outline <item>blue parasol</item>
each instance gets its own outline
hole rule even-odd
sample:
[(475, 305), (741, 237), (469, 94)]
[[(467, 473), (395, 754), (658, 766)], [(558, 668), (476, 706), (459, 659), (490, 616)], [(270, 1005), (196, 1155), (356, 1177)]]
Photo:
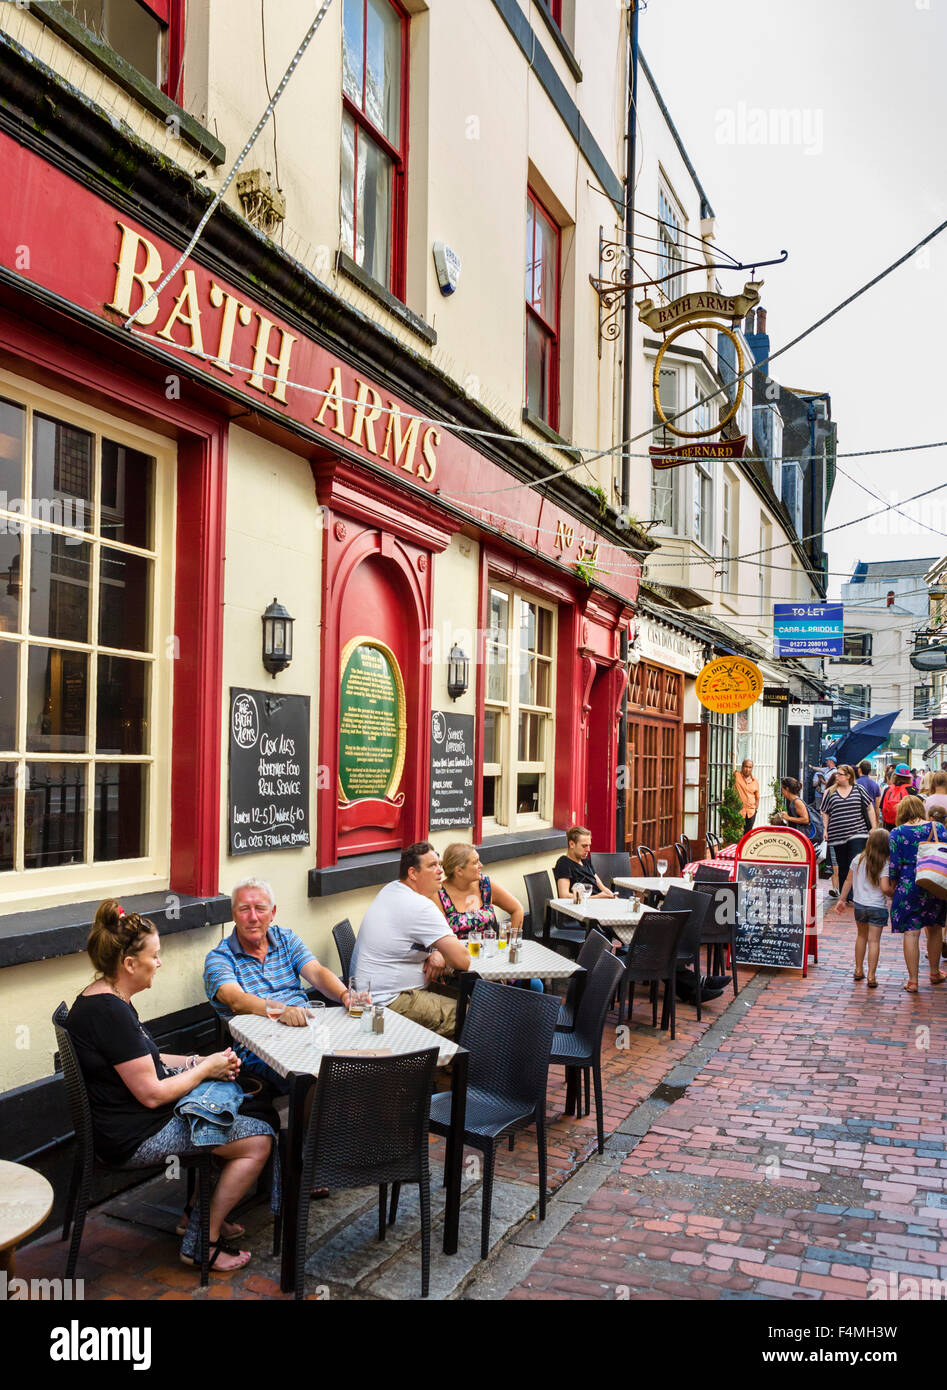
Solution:
[(855, 765), (885, 743), (896, 720), (901, 711), (897, 710), (892, 713), (872, 716), (853, 725), (850, 731), (826, 750), (825, 757), (831, 756), (839, 763)]

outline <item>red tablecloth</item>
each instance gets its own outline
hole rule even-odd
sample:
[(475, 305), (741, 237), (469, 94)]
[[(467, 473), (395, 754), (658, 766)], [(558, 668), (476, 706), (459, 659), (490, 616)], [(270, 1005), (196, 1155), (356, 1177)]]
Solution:
[(693, 874), (699, 866), (709, 866), (726, 869), (731, 878), (734, 870), (734, 861), (737, 845), (733, 844), (722, 848), (717, 856), (696, 861), (692, 861), (686, 865), (686, 871)]

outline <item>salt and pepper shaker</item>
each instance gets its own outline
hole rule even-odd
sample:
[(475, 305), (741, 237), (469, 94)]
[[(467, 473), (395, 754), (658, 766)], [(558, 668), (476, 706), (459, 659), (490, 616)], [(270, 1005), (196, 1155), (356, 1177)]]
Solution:
[(376, 1034), (380, 1034), (384, 1032), (384, 1007), (380, 1005), (373, 1005), (371, 1013), (371, 1020), (372, 1032)]

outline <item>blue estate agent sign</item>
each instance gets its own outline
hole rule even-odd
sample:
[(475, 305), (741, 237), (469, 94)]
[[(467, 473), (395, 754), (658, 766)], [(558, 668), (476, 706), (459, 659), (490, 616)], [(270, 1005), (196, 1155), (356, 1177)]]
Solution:
[(843, 606), (839, 604), (774, 604), (774, 656), (818, 656), (843, 654)]

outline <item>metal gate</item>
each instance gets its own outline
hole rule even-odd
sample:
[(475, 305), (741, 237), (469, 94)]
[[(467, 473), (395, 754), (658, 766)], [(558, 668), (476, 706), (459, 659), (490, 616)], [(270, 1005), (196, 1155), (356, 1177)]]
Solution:
[(720, 833), (719, 807), (730, 778), (735, 769), (734, 760), (734, 716), (707, 710), (708, 738), (707, 784), (707, 828), (716, 835)]

